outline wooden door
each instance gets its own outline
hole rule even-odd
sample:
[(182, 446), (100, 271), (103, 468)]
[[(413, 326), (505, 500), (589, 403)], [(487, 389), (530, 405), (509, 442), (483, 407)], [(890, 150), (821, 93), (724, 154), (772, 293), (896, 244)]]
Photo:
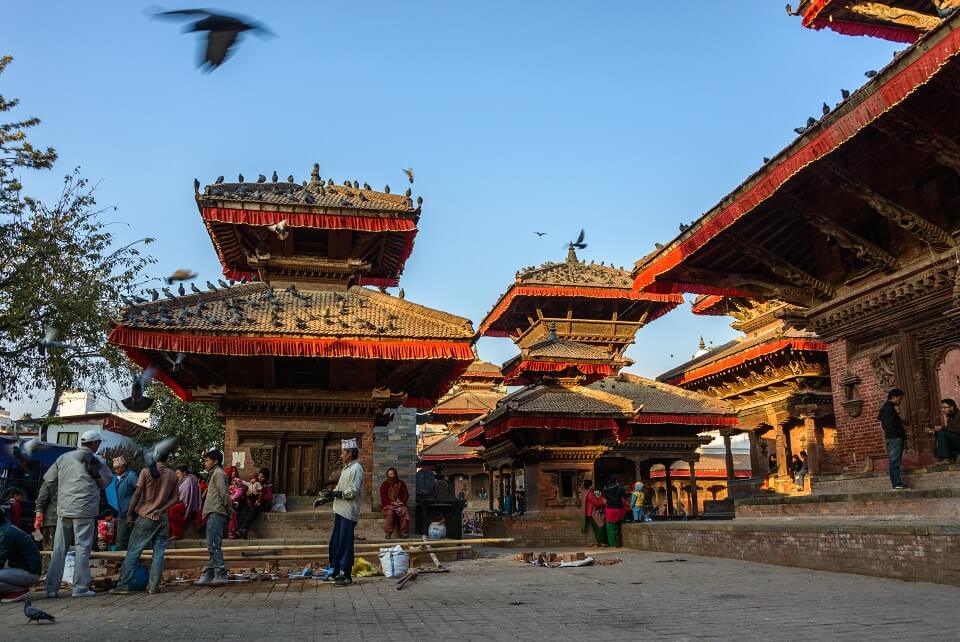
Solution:
[(317, 493), (316, 472), (318, 468), (316, 444), (308, 443), (286, 443), (286, 451), (285, 490), (288, 495), (311, 495)]

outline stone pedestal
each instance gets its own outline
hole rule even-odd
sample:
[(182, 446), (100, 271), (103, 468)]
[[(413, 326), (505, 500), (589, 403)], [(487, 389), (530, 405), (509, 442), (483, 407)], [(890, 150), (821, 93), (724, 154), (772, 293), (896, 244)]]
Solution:
[(392, 411), (392, 419), (387, 425), (374, 427), (373, 454), (373, 469), (369, 473), (373, 483), (373, 502), (374, 510), (379, 509), (379, 487), (386, 478), (386, 471), (391, 467), (396, 468), (400, 479), (406, 482), (410, 495), (409, 507), (412, 515), (416, 499), (415, 492), (416, 486), (415, 482), (417, 457), (416, 448), (416, 409), (399, 407)]

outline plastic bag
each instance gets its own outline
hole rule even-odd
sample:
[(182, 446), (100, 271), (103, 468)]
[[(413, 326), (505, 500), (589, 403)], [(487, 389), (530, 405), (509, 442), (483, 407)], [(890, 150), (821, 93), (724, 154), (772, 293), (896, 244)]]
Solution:
[(382, 574), (375, 569), (371, 563), (361, 557), (356, 557), (351, 572), (351, 577), (368, 577)]
[(271, 507), (271, 512), (286, 512), (286, 498), (285, 494), (279, 493), (273, 495)]
[(62, 579), (69, 585), (73, 586), (75, 567), (75, 551), (71, 551), (66, 554), (65, 558)]

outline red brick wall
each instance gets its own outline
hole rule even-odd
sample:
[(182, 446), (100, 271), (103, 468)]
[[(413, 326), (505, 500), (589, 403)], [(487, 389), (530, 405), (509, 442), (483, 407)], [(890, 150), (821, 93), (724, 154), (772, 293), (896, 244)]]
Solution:
[[(883, 458), (885, 451), (882, 431), (877, 418), (880, 408), (886, 397), (886, 390), (881, 390), (870, 364), (870, 354), (860, 354), (848, 360), (847, 341), (841, 340), (829, 344), (828, 353), (837, 426), (835, 461), (845, 471), (865, 470), (873, 458)], [(850, 417), (840, 403), (846, 399), (844, 387), (838, 382), (849, 372), (859, 377), (860, 381), (855, 390), (855, 397), (864, 400), (859, 417)], [(872, 468), (879, 470), (883, 463), (875, 460)]]
[(504, 545), (510, 547), (550, 548), (555, 547), (587, 546), (593, 540), (592, 533), (582, 534), (582, 523), (577, 514), (569, 515), (525, 515), (521, 517), (490, 517), (485, 520), (483, 530), (484, 537), (505, 537), (514, 538), (515, 542)]

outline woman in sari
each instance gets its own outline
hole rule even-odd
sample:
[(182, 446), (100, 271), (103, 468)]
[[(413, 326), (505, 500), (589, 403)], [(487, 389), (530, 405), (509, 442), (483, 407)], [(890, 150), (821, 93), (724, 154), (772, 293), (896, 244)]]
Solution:
[(184, 465), (178, 465), (175, 470), (178, 481), (178, 489), (179, 501), (168, 510), (169, 539), (178, 540), (183, 538), (186, 524), (192, 519), (196, 519), (199, 515), (201, 504), (201, 493), (198, 479), (190, 472), (188, 467)]
[(605, 510), (607, 544), (612, 547), (619, 547), (621, 543), (620, 523), (623, 519), (628, 508), (627, 501), (628, 495), (619, 481), (613, 478), (608, 483), (604, 489), (603, 494), (606, 505)]
[(592, 529), (597, 545), (602, 547), (605, 546), (606, 540), (604, 530), (605, 525), (604, 506), (604, 501), (592, 487), (592, 481), (588, 479), (583, 481), (583, 489), (581, 499), (581, 513), (583, 517), (582, 533), (586, 533), (588, 529)]

